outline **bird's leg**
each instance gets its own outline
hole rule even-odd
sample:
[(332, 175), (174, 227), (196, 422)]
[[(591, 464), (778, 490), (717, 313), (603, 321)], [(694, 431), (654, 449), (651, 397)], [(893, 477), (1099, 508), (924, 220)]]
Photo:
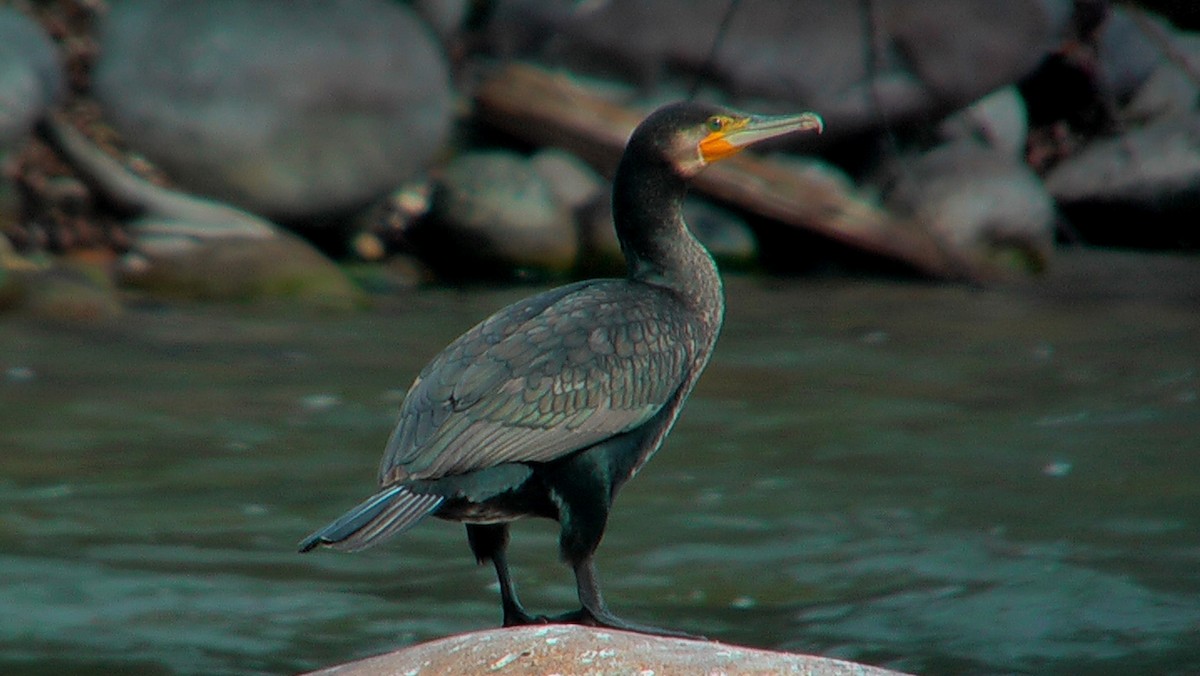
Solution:
[(503, 612), (503, 627), (533, 624), (545, 623), (547, 618), (529, 615), (518, 599), (508, 566), (506, 552), (509, 536), (508, 524), (466, 524), (469, 545), (478, 562), (482, 564), (490, 560), (495, 569), (500, 588)]
[(603, 536), (612, 499), (612, 490), (603, 473), (588, 465), (589, 459), (586, 454), (582, 454), (563, 466), (563, 470), (555, 478), (551, 489), (559, 508), (558, 518), (562, 528), (560, 535), (560, 554), (574, 570), (581, 610), (551, 619), (558, 622), (567, 622), (657, 635), (696, 638), (687, 634), (628, 622), (617, 617), (608, 608), (601, 593), (594, 564), (594, 554)]
[(593, 557), (589, 556), (574, 565), (579, 598), (583, 609), (570, 615), (570, 620), (584, 625), (603, 627), (640, 633), (681, 638), (705, 640), (702, 636), (691, 635), (683, 632), (650, 626), (624, 620), (613, 614), (608, 608), (601, 594)]

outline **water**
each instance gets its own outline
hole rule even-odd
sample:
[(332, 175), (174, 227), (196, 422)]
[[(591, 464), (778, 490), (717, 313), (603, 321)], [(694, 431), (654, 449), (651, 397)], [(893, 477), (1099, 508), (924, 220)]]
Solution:
[[(712, 364), (666, 447), (619, 498), (599, 562), (611, 606), (626, 617), (744, 644), (819, 653), (924, 673), (1196, 673), (1200, 666), (1200, 259), (1075, 253), (1042, 285), (990, 290), (879, 280), (729, 280), (729, 321)], [(144, 309), (105, 329), (46, 328), (8, 317), (0, 326), (0, 673), (252, 674), (294, 672), (354, 659), (445, 634), (495, 626), (500, 613), (491, 571), (473, 565), (460, 526), (432, 520), (385, 547), (356, 554), (294, 554), (295, 542), (372, 491), (377, 461), (405, 387), (425, 360), (461, 330), (530, 289), (494, 291), (427, 290), (384, 302), (369, 314), (323, 318), (223, 308)], [(570, 574), (556, 561), (554, 524), (529, 521), (514, 528), (513, 559), (524, 600), (535, 613), (569, 610), (575, 601)]]

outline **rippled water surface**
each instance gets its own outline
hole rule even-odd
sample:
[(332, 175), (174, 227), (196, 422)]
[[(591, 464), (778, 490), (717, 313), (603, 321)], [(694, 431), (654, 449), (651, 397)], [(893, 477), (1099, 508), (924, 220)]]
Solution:
[[(925, 673), (1200, 673), (1200, 259), (1075, 253), (1039, 286), (990, 290), (879, 280), (728, 280), (729, 319), (713, 362), (663, 451), (621, 495), (599, 558), (610, 604), (624, 616), (743, 644), (811, 652)], [(474, 566), (459, 525), (432, 520), (388, 545), (357, 554), (295, 554), (295, 542), (373, 491), (375, 469), (402, 393), (425, 360), (473, 322), (530, 289), (428, 290), (384, 302), (367, 314), (326, 318), (223, 308), (144, 309), (108, 329), (48, 328), (9, 318), (0, 327), (0, 673), (248, 674), (297, 672), (499, 622), (491, 570)], [(513, 561), (525, 601), (535, 612), (567, 611), (575, 601), (570, 574), (556, 561), (554, 524), (528, 521), (514, 528)]]

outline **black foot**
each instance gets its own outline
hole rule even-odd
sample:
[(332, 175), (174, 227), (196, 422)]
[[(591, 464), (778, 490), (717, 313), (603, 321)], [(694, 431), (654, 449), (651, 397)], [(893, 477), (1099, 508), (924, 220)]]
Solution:
[(503, 627), (509, 627), (548, 624), (554, 622), (554, 619), (541, 615), (530, 615), (522, 609), (514, 610), (506, 609), (503, 620)]
[(606, 610), (598, 613), (582, 608), (580, 610), (549, 618), (543, 618), (547, 621), (555, 623), (579, 624), (584, 626), (599, 627), (650, 635), (706, 641), (706, 637), (679, 631), (650, 626), (624, 620)]

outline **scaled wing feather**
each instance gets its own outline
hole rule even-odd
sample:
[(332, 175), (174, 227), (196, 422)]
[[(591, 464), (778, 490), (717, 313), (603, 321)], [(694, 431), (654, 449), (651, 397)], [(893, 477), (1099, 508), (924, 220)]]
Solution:
[(457, 339), (422, 371), (402, 405), (400, 420), (386, 450), (380, 478), (383, 484), (458, 474), (507, 462), (547, 462), (633, 429), (650, 419), (668, 402), (686, 378), (687, 341), (682, 338), (691, 328), (684, 321), (662, 310), (674, 300), (632, 287), (625, 280), (573, 284), (505, 308)]

